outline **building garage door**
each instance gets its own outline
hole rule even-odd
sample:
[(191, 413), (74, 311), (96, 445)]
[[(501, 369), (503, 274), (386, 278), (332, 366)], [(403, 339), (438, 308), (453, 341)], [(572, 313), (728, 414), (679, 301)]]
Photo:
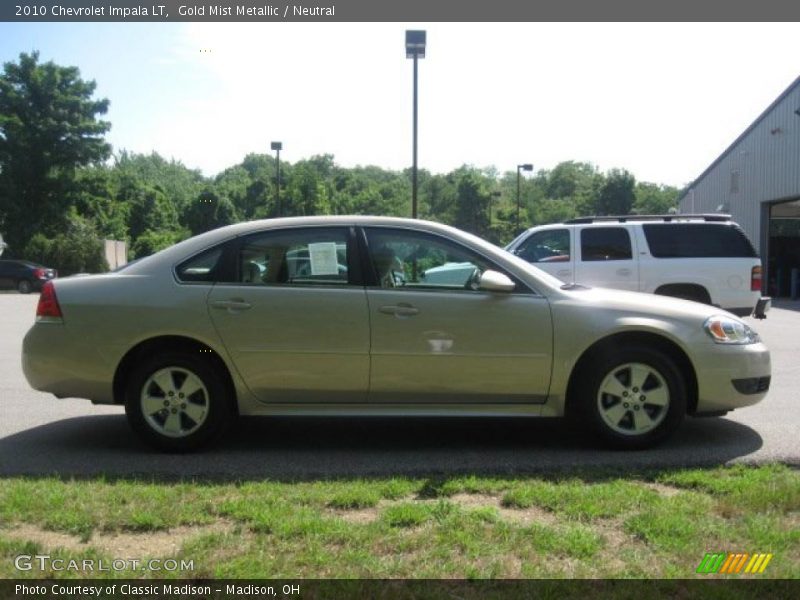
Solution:
[(788, 297), (791, 292), (790, 286), (792, 269), (798, 269), (798, 277), (800, 277), (800, 200), (773, 204), (770, 209), (768, 259), (769, 295), (776, 297)]

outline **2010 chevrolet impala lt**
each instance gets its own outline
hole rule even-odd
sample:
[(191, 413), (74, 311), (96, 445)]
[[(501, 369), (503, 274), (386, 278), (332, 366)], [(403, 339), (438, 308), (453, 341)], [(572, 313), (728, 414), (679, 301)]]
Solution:
[(83, 397), (102, 404), (124, 404), (132, 428), (149, 443), (166, 450), (190, 450), (208, 442), (230, 425), (236, 415), (424, 415), (552, 417), (567, 416), (610, 445), (626, 448), (650, 447), (675, 430), (686, 415), (721, 414), (762, 400), (770, 382), (770, 353), (749, 325), (718, 308), (684, 300), (567, 284), (473, 235), (432, 222), (380, 217), (311, 217), (278, 219), (237, 224), (199, 235), (110, 274), (53, 280), (44, 285), (35, 322), (24, 340), (22, 363), (30, 385), (59, 397)]

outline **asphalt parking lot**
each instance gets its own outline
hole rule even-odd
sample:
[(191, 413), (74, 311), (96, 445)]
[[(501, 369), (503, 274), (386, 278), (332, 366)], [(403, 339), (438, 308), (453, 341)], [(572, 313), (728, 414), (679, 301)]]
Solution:
[(82, 399), (59, 400), (29, 388), (20, 368), (20, 353), (23, 336), (33, 321), (38, 296), (0, 293), (0, 475), (33, 475), (129, 477), (139, 475), (158, 478), (285, 479), (355, 476), (361, 477), (475, 474), (506, 474), (549, 471), (602, 470), (717, 465), (736, 462), (756, 463), (779, 461), (800, 466), (799, 419), (797, 383), (800, 379), (800, 302), (777, 302), (766, 321), (752, 322), (772, 351), (773, 377), (770, 394), (761, 404), (731, 413), (725, 418), (688, 419), (675, 436), (659, 448), (637, 452), (604, 451), (587, 444), (563, 424), (548, 420), (241, 418), (235, 431), (209, 450), (192, 455), (164, 455), (143, 446), (129, 429), (122, 408), (94, 406)]

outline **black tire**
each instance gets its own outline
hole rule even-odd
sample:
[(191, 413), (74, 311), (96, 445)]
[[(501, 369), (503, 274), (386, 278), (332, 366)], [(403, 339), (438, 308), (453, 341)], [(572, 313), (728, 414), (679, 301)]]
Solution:
[(17, 290), (22, 294), (29, 294), (32, 290), (32, 286), (30, 282), (26, 279), (18, 280), (17, 286)]
[[(686, 383), (675, 363), (669, 356), (653, 348), (637, 345), (597, 352), (578, 376), (574, 397), (570, 399), (570, 411), (581, 426), (609, 446), (620, 449), (642, 449), (651, 447), (662, 441), (678, 428), (686, 413), (687, 400)], [(649, 371), (640, 391), (634, 384), (634, 370), (639, 374), (637, 378), (642, 379), (641, 374)], [(600, 392), (616, 387), (617, 383), (623, 390), (619, 395)], [(667, 398), (666, 407), (653, 404), (666, 394)], [(635, 431), (641, 422), (653, 428)]]
[[(207, 358), (184, 352), (168, 352), (150, 357), (133, 370), (128, 380), (125, 392), (125, 407), (128, 420), (133, 430), (148, 444), (162, 451), (181, 452), (196, 450), (222, 434), (233, 418), (228, 390), (214, 364)], [(166, 373), (175, 391), (170, 395), (150, 378), (160, 373)], [(164, 408), (155, 412), (145, 409), (144, 392), (152, 404), (163, 393)], [(195, 387), (198, 380), (204, 387), (185, 398), (178, 395), (184, 387)], [(172, 435), (166, 433), (168, 417), (172, 425), (177, 424), (177, 432)], [(194, 421), (188, 413), (205, 415)]]

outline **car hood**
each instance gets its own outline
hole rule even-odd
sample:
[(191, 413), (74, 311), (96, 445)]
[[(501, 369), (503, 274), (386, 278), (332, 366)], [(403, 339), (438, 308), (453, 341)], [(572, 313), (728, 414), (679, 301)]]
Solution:
[(726, 314), (739, 319), (721, 308), (700, 303), (666, 296), (604, 288), (579, 288), (571, 289), (562, 287), (562, 293), (571, 300), (597, 308), (617, 311), (642, 316), (666, 317), (673, 319), (704, 320), (713, 315)]

